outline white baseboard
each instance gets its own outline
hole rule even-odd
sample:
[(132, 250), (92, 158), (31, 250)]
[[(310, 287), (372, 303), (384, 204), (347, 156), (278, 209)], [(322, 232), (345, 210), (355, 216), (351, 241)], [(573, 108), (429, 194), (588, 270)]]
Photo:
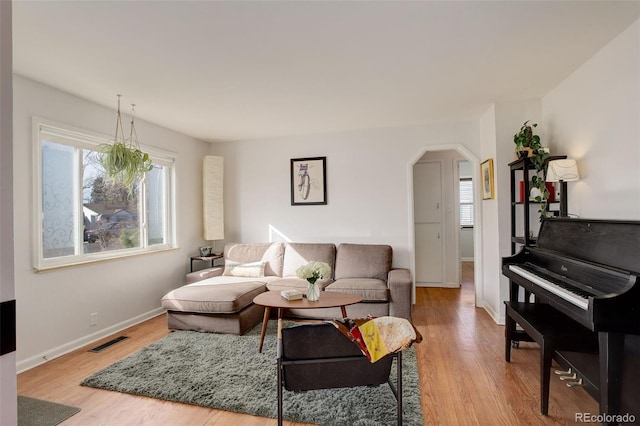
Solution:
[(16, 363), (16, 369), (18, 374), (40, 365), (104, 338), (130, 327), (138, 324), (155, 317), (164, 313), (164, 309), (159, 307), (153, 310), (109, 327), (94, 333), (88, 335), (29, 358)]
[(489, 306), (483, 306), (484, 309), (496, 323), (496, 324), (500, 325), (504, 325), (505, 324), (505, 320), (504, 316), (499, 313), (501, 312), (496, 312), (492, 310)]
[(421, 287), (440, 288), (459, 288), (460, 284), (452, 282), (440, 283), (430, 283), (418, 282), (420, 283), (416, 283), (416, 287)]
[(461, 259), (460, 260), (464, 262), (473, 262), (475, 258), (473, 257), (461, 257)]

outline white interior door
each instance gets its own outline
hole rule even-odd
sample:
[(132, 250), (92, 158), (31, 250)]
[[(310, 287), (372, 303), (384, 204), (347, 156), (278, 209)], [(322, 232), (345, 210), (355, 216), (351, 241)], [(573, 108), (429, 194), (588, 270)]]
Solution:
[(425, 162), (414, 165), (414, 214), (416, 285), (443, 284), (443, 256), (444, 240), (442, 232), (442, 166), (440, 162)]

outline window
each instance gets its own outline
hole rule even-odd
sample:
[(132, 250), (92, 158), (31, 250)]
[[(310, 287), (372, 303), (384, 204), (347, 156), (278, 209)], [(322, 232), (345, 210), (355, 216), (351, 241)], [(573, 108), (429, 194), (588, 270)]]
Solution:
[(474, 224), (473, 195), (473, 182), (471, 178), (461, 178), (459, 181), (460, 212), (460, 226), (465, 227), (472, 227)]
[(167, 249), (173, 246), (172, 185), (174, 159), (168, 155), (144, 149), (152, 158), (155, 167), (146, 174), (141, 183), (132, 190), (107, 181), (97, 159), (97, 146), (108, 138), (95, 136), (36, 120), (33, 125), (37, 136), (37, 149), (35, 202), (37, 215), (35, 221), (37, 228), (35, 267), (39, 270)]

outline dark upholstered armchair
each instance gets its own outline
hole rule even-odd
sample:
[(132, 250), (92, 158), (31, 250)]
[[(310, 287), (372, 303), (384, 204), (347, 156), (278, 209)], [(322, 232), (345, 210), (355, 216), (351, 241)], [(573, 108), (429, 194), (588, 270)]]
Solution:
[[(402, 425), (402, 371), (401, 352), (390, 354), (374, 363), (370, 362), (361, 352), (357, 346), (342, 335), (332, 324), (323, 323), (304, 325), (283, 329), (278, 337), (278, 424), (282, 426), (283, 414), (283, 387), (290, 391), (300, 391), (360, 386), (374, 386), (387, 382), (397, 400), (397, 413), (398, 425)], [(397, 358), (397, 390), (389, 378), (393, 358)]]

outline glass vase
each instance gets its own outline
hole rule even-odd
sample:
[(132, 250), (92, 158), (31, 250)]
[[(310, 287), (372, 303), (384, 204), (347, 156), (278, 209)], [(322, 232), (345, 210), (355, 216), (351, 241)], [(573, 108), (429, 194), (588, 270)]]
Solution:
[(319, 299), (320, 295), (320, 290), (319, 286), (314, 283), (307, 282), (307, 300), (312, 301), (316, 301)]

